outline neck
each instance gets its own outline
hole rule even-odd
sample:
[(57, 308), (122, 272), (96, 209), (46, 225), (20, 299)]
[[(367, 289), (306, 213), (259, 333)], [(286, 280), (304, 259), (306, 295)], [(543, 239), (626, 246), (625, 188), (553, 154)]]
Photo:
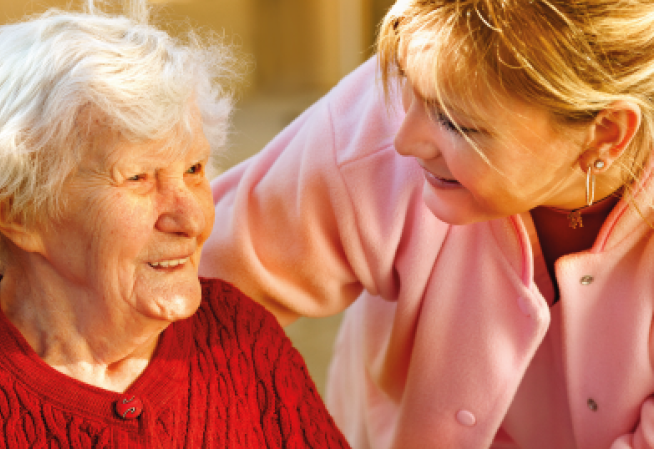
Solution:
[(582, 214), (589, 214), (602, 213), (606, 212), (606, 216), (611, 211), (613, 207), (619, 200), (622, 192), (618, 190), (596, 201), (591, 206), (585, 205), (571, 209), (548, 206), (540, 206), (549, 209), (562, 213), (569, 214), (577, 211)]
[(5, 315), (20, 332), (39, 357), (53, 368), (77, 380), (108, 390), (121, 392), (126, 390), (146, 368), (156, 348), (159, 336), (169, 323), (151, 321), (120, 313), (110, 307), (104, 306), (103, 298), (94, 297), (91, 293), (77, 290), (74, 285), (55, 281), (40, 269), (22, 270), (16, 264), (7, 269), (0, 285), (0, 304)]
[[(575, 211), (543, 206), (533, 209), (531, 214), (538, 231), (539, 237), (543, 234), (548, 236), (552, 240), (570, 241), (569, 245), (575, 247), (572, 252), (590, 248), (594, 242), (605, 220), (620, 199), (618, 195), (612, 195), (590, 206), (574, 210)], [(578, 226), (574, 226), (570, 219), (571, 212), (577, 212), (580, 216), (580, 222)]]

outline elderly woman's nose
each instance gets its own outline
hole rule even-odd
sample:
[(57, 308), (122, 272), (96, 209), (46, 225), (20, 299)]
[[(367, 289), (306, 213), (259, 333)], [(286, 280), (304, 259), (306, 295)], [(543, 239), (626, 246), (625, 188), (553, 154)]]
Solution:
[(165, 232), (183, 234), (189, 237), (194, 237), (202, 233), (205, 229), (207, 225), (207, 221), (200, 197), (190, 189), (182, 182), (177, 183), (169, 183), (166, 187), (162, 188), (161, 195), (162, 201), (159, 217), (157, 221), (157, 228), (161, 231)]

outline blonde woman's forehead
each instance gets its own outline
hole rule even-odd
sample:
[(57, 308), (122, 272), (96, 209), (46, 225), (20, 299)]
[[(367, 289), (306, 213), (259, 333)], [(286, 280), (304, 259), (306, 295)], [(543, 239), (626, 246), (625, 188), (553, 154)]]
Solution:
[(434, 72), (434, 50), (435, 44), (428, 39), (413, 38), (409, 40), (401, 39), (398, 51), (398, 63), (401, 73), (407, 77), (425, 100), (432, 101), (437, 101), (438, 97), (438, 90), (435, 82), (438, 78)]
[[(475, 83), (474, 79), (470, 79), (470, 84), (466, 85), (462, 83), (452, 81), (458, 76), (454, 73), (435, 73), (432, 54), (428, 51), (408, 53), (404, 65), (400, 65), (404, 74), (411, 83), (415, 93), (427, 104), (435, 106), (442, 110), (462, 115), (481, 123), (486, 122), (486, 118), (493, 113), (489, 109), (489, 97), (493, 94)], [(447, 67), (446, 63), (440, 67)]]
[(420, 52), (406, 51), (404, 61), (398, 61), (417, 98), (436, 112), (445, 114), (460, 125), (477, 129), (489, 136), (493, 135), (506, 141), (510, 141), (514, 133), (533, 125), (548, 128), (553, 119), (546, 108), (526, 102), (501, 90), (492, 81), (480, 79), (474, 76), (463, 79), (454, 71), (447, 71), (451, 65), (446, 61), (438, 66), (441, 70), (439, 74), (434, 73), (433, 53), (427, 50)]

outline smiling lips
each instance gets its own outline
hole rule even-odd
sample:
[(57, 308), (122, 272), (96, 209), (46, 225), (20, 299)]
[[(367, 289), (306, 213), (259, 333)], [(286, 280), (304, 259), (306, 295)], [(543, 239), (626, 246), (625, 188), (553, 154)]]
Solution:
[(189, 261), (190, 257), (186, 257), (186, 258), (179, 259), (175, 259), (167, 260), (159, 262), (150, 262), (149, 265), (154, 268), (173, 268), (184, 264)]
[(453, 189), (462, 188), (461, 184), (457, 181), (453, 179), (442, 178), (435, 175), (427, 170), (423, 168), (424, 177), (431, 185), (438, 189)]

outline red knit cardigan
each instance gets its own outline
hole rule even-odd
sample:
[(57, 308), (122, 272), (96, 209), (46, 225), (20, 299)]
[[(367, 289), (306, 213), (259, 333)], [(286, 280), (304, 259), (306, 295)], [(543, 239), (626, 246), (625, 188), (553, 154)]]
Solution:
[(232, 286), (219, 280), (202, 279), (203, 301), (198, 311), (189, 319), (173, 323), (164, 331), (152, 360), (144, 372), (124, 394), (115, 393), (77, 381), (56, 371), (42, 361), (4, 315), (0, 316), (0, 448), (339, 448), (349, 447), (328, 413), (309, 376), (302, 358), (294, 348), (272, 315)]

